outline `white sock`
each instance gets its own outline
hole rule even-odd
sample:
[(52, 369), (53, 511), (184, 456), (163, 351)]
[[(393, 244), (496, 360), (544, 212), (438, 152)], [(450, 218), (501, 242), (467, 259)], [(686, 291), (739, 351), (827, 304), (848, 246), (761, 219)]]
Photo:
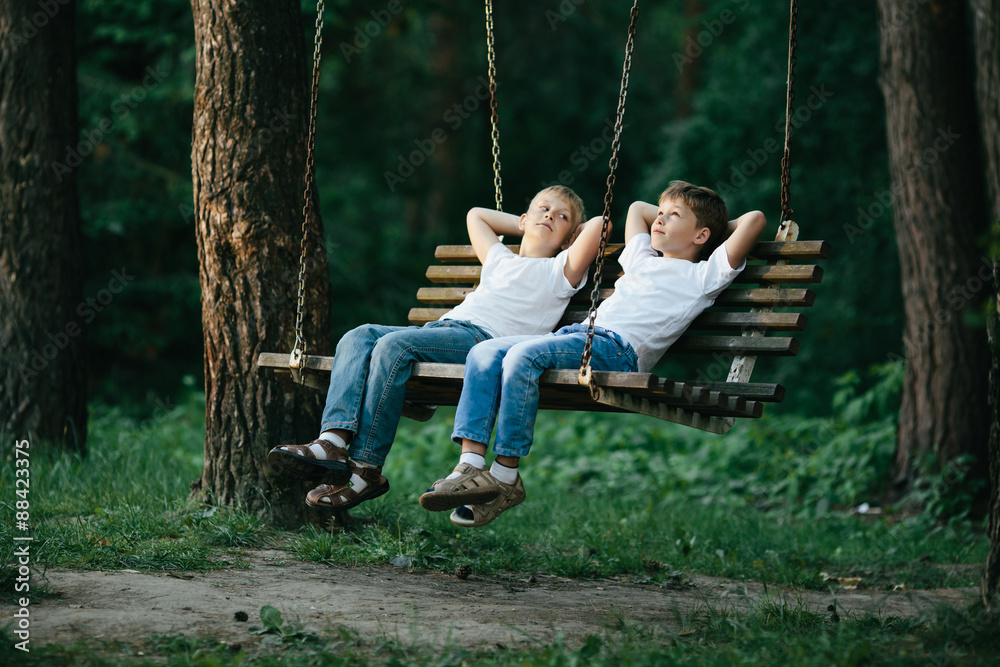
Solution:
[[(348, 483), (349, 488), (353, 489), (359, 494), (367, 488), (368, 483), (356, 473), (354, 473)], [(378, 466), (368, 463), (351, 459), (351, 461), (355, 466), (363, 468), (378, 468)]]
[(338, 435), (331, 431), (325, 431), (320, 434), (319, 438), (339, 447), (346, 449), (348, 446), (345, 440)]
[[(460, 457), (459, 464), (466, 463), (481, 470), (485, 468), (485, 457), (480, 454), (472, 452), (463, 452)], [(461, 473), (454, 471), (445, 479), (453, 479), (459, 477)]]
[(368, 483), (357, 474), (353, 474), (348, 484), (349, 487), (355, 490), (359, 494), (364, 491), (368, 487)]
[[(339, 436), (332, 432), (326, 431), (320, 434), (319, 438), (335, 446), (347, 450), (347, 443)], [(326, 460), (326, 453), (322, 446), (318, 444), (311, 444), (309, 447), (310, 451), (315, 455), (318, 460)]]
[(513, 484), (517, 481), (518, 475), (518, 468), (505, 466), (494, 461), (490, 469), (491, 476), (498, 481), (507, 484)]

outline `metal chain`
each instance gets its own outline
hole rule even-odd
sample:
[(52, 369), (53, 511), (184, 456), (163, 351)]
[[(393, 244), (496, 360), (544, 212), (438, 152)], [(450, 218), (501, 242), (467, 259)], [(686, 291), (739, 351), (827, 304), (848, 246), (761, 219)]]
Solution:
[(794, 87), (796, 78), (795, 69), (797, 62), (796, 52), (797, 48), (797, 18), (798, 4), (797, 0), (791, 0), (789, 34), (788, 72), (786, 102), (786, 119), (784, 151), (781, 163), (781, 189), (780, 202), (782, 213), (782, 222), (790, 220), (793, 212), (790, 206), (790, 197), (791, 175), (790, 169), (791, 151), (795, 92)]
[(496, 210), (502, 211), (501, 173), (500, 168), (498, 110), (495, 57), (492, 0), (485, 0), (487, 43), (488, 71), (490, 97), (492, 132), (492, 147)]
[[(307, 140), (307, 154), (304, 193), (302, 232), (298, 280), (297, 307), (295, 325), (295, 343), (292, 354), (292, 362), (299, 364), (298, 368), (304, 367), (307, 347), (303, 334), (303, 324), (308, 228), (312, 213), (313, 197), (312, 188), (314, 181), (315, 166), (314, 161), (316, 126), (317, 115), (324, 7), (324, 0), (317, 0), (312, 77), (310, 111)], [(299, 373), (294, 374), (301, 377)]]
[(593, 381), (590, 365), (597, 307), (610, 222), (610, 213), (618, 163), (618, 153), (620, 148), (625, 108), (638, 16), (638, 0), (634, 0), (630, 15), (630, 22), (623, 66), (623, 70), (615, 122), (611, 156), (609, 163), (609, 172), (605, 197), (601, 236), (591, 297), (591, 303), (588, 318), (588, 330), (579, 373), (579, 382), (588, 386), (593, 399), (597, 400), (599, 396), (599, 389)]

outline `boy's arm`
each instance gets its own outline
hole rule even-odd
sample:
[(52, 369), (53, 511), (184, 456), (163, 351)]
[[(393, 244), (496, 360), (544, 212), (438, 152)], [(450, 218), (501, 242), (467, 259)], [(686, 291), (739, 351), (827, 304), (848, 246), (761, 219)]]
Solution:
[(658, 214), (658, 207), (652, 204), (640, 201), (636, 201), (630, 205), (627, 217), (625, 231), (625, 241), (626, 245), (636, 234), (648, 234)]
[(470, 210), (467, 215), (467, 227), (470, 241), (481, 263), (484, 263), (491, 247), (500, 241), (499, 236), (506, 235), (520, 236), (524, 233), (519, 227), (519, 217), (514, 215), (491, 209), (477, 207)]
[[(596, 216), (583, 224), (569, 250), (564, 268), (564, 275), (571, 285), (575, 286), (583, 279), (595, 259), (599, 249), (603, 223), (603, 216)], [(612, 226), (609, 220), (608, 234), (610, 234)]]
[(741, 265), (755, 244), (766, 226), (766, 219), (763, 213), (759, 211), (751, 211), (730, 222), (728, 229), (729, 233), (725, 243), (730, 266), (735, 269)]

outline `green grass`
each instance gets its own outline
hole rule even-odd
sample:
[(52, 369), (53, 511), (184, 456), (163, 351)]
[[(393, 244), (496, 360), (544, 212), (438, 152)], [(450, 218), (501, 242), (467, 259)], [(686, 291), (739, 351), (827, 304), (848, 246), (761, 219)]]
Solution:
[[(425, 513), (416, 502), (423, 489), (454, 466), (458, 449), (450, 440), (453, 411), (444, 409), (427, 424), (404, 420), (384, 471), (393, 486), (389, 494), (356, 510), (376, 520), (348, 531), (330, 532), (309, 528), (293, 534), (278, 533), (238, 508), (206, 509), (188, 502), (189, 483), (200, 474), (203, 438), (203, 398), (194, 392), (179, 406), (158, 405), (143, 421), (118, 409), (93, 409), (89, 457), (31, 452), (33, 560), (40, 565), (96, 569), (201, 570), (239, 565), (241, 549), (275, 543), (294, 550), (303, 559), (333, 564), (383, 565), (400, 556), (414, 568), (447, 571), (466, 564), (479, 574), (546, 572), (567, 577), (629, 576), (675, 583), (694, 573), (820, 589), (830, 587), (834, 577), (861, 577), (863, 586), (884, 590), (976, 585), (987, 548), (983, 525), (954, 510), (968, 494), (951, 471), (946, 486), (929, 477), (920, 500), (935, 510), (919, 513), (902, 503), (877, 515), (853, 515), (849, 509), (864, 501), (875, 504), (888, 477), (894, 446), (893, 400), (902, 369), (892, 366), (879, 369), (862, 392), (863, 378), (845, 375), (835, 403), (836, 418), (773, 415), (741, 424), (722, 437), (635, 415), (544, 412), (539, 415), (532, 454), (521, 462), (528, 500), (482, 530), (457, 529), (443, 513)], [(13, 503), (4, 501), (0, 551), (12, 551)], [(11, 591), (14, 569), (0, 570), (0, 590)], [(0, 469), (4, 490), (14, 477), (10, 461)]]
[(263, 649), (250, 654), (242, 646), (176, 636), (158, 636), (141, 643), (34, 647), (29, 655), (15, 650), (11, 635), (0, 637), (0, 660), (5, 664), (38, 665), (86, 664), (90, 665), (253, 666), (313, 665), (335, 667), (375, 666), (396, 667), (478, 667), (515, 665), (545, 667), (640, 667), (666, 665), (793, 665), (800, 667), (839, 665), (995, 665), (1000, 649), (1000, 619), (986, 617), (974, 609), (961, 612), (944, 608), (915, 619), (872, 615), (843, 616), (809, 611), (793, 598), (783, 595), (760, 600), (745, 608), (705, 607), (687, 617), (680, 631), (634, 624), (622, 617), (610, 619), (604, 632), (571, 646), (560, 635), (548, 644), (530, 640), (524, 647), (473, 651), (446, 643), (439, 646), (417, 640), (409, 643), (382, 637), (365, 638), (340, 625), (323, 635), (306, 632), (271, 608), (263, 607), (257, 633), (267, 636)]
[[(142, 571), (215, 569), (239, 564), (241, 547), (263, 545), (269, 533), (255, 518), (237, 509), (206, 509), (187, 502), (190, 483), (200, 475), (204, 437), (204, 404), (196, 393), (181, 406), (156, 409), (152, 415), (141, 421), (116, 409), (96, 408), (91, 413), (89, 454), (85, 459), (74, 455), (54, 455), (38, 449), (30, 449), (30, 525), (32, 560), (36, 565), (94, 569), (132, 569)], [(6, 551), (0, 576), (0, 591), (11, 593), (15, 570), (10, 566), (15, 528), (12, 503), (5, 497), (0, 528), (0, 552)], [(14, 474), (10, 461), (0, 468), (2, 496), (7, 496)]]
[[(384, 471), (393, 491), (360, 510), (376, 519), (375, 525), (335, 534), (310, 529), (290, 543), (302, 558), (328, 563), (377, 564), (407, 555), (417, 568), (447, 571), (467, 563), (479, 574), (544, 571), (572, 578), (626, 574), (660, 581), (691, 573), (760, 580), (787, 586), (828, 588), (832, 577), (860, 576), (863, 586), (880, 589), (976, 585), (987, 547), (984, 526), (959, 514), (916, 513), (903, 503), (878, 515), (851, 514), (850, 509), (867, 500), (876, 505), (893, 456), (895, 432), (891, 419), (859, 409), (852, 420), (777, 416), (738, 426), (724, 438), (633, 415), (541, 413), (532, 454), (521, 462), (528, 500), (481, 530), (455, 528), (445, 514), (421, 511), (416, 499), (431, 482), (451, 470), (458, 450), (450, 440), (451, 417), (442, 413), (426, 424), (403, 423)], [(939, 509), (952, 504), (938, 488), (935, 497)]]
[[(206, 508), (188, 502), (189, 484), (201, 473), (204, 400), (194, 392), (178, 407), (161, 406), (142, 418), (113, 408), (94, 407), (88, 458), (32, 450), (30, 503), (34, 566), (152, 571), (201, 570), (242, 566), (245, 549), (275, 544), (306, 560), (337, 565), (409, 564), (413, 569), (448, 572), (467, 564), (475, 574), (525, 577), (536, 571), (576, 578), (621, 576), (682, 587), (694, 576), (707, 575), (766, 582), (772, 591), (835, 588), (837, 577), (861, 577), (861, 587), (881, 590), (976, 586), (988, 546), (982, 521), (970, 521), (963, 507), (974, 490), (955, 469), (925, 477), (918, 493), (876, 515), (851, 513), (860, 502), (878, 503), (889, 475), (895, 437), (893, 396), (899, 380), (898, 368), (884, 368), (869, 379), (845, 376), (831, 417), (798, 417), (775, 412), (718, 437), (639, 416), (549, 412), (540, 414), (532, 455), (522, 462), (528, 500), (481, 530), (458, 529), (444, 513), (425, 513), (416, 502), (423, 489), (454, 466), (458, 449), (450, 440), (453, 411), (444, 409), (428, 423), (403, 422), (385, 470), (393, 490), (356, 512), (375, 521), (338, 532), (306, 528), (292, 534), (274, 530), (239, 508)], [(451, 647), (408, 646), (362, 638), (341, 627), (330, 638), (288, 633), (297, 640), (273, 655), (246, 656), (237, 648), (174, 637), (158, 638), (143, 650), (165, 664), (577, 665), (734, 664), (979, 664), (996, 649), (992, 621), (972, 622), (973, 613), (946, 610), (926, 619), (844, 618), (838, 624), (778, 596), (746, 609), (707, 608), (688, 619), (682, 632), (635, 626), (622, 618), (582, 647), (555, 644), (478, 654)], [(14, 463), (0, 466), (0, 592), (13, 596)], [(91, 665), (143, 662), (133, 647), (107, 645), (97, 655), (87, 646), (34, 650), (28, 664), (56, 664), (86, 656)]]

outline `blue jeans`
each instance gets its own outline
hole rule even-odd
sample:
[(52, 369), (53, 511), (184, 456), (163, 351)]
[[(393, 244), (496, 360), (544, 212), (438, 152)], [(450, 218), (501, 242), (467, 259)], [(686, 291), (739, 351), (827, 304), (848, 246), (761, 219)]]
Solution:
[(389, 326), (368, 324), (355, 328), (344, 335), (337, 344), (323, 417), (321, 431), (342, 429), (355, 434), (348, 453), (355, 460), (379, 466), (383, 464), (392, 444), (401, 415), (406, 386), (414, 362), (464, 363), (468, 351), (476, 344), (491, 337), (482, 329), (468, 322), (456, 320), (439, 320), (422, 326)]
[[(539, 399), (538, 380), (546, 369), (578, 369), (586, 340), (587, 324), (573, 324), (545, 336), (521, 336), (492, 339), (475, 346), (466, 359), (463, 388), (455, 419), (453, 438), (457, 443), (467, 439), (488, 444), (495, 422), (497, 429), (493, 450), (499, 455), (522, 457), (527, 455), (531, 446)], [(595, 370), (610, 371), (636, 371), (637, 357), (631, 346), (616, 333), (597, 327), (593, 338), (591, 367)]]

